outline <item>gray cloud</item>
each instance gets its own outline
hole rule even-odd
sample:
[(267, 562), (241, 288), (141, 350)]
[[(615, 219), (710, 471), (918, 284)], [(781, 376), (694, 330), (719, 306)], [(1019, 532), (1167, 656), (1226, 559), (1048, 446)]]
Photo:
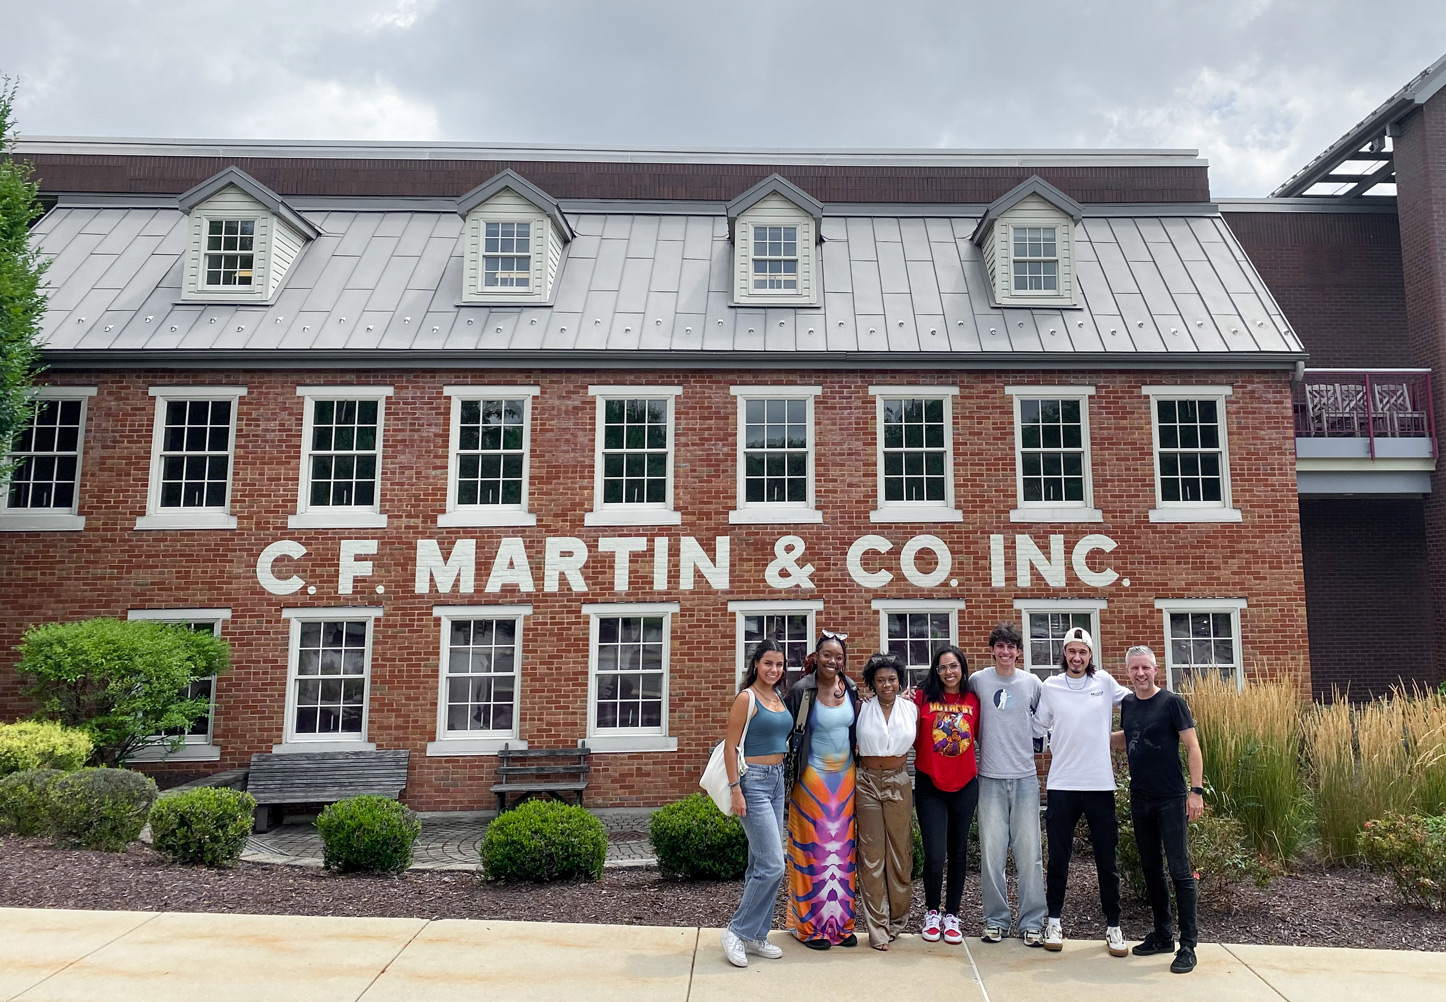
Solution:
[(155, 0), (0, 1), (0, 71), (21, 77), (19, 124), (29, 134), (267, 138), (402, 139), (719, 147), (734, 146), (1038, 148), (1087, 147), (1198, 148), (1210, 162), (1217, 195), (1264, 194), (1446, 50), (1446, 5), (1425, 0), (1378, 4), (1365, 19), (1358, 4), (1259, 0), (988, 5), (955, 2), (738, 0), (723, 3), (448, 0), (256, 0), (242, 7)]

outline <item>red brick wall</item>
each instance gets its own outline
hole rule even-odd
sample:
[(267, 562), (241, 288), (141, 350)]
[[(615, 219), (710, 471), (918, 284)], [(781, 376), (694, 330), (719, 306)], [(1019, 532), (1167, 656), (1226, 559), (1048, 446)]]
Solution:
[[(536, 746), (571, 744), (585, 735), (588, 625), (582, 602), (680, 601), (672, 632), (669, 731), (679, 739), (678, 753), (598, 754), (588, 802), (595, 805), (654, 804), (688, 793), (722, 724), (734, 677), (735, 625), (729, 599), (821, 598), (820, 626), (851, 633), (855, 671), (880, 638), (872, 597), (965, 599), (960, 638), (969, 657), (986, 661), (985, 637), (996, 620), (1016, 620), (1015, 597), (1106, 598), (1099, 646), (1112, 669), (1131, 642), (1163, 647), (1158, 598), (1245, 597), (1241, 621), (1247, 673), (1291, 676), (1306, 692), (1309, 671), (1288, 375), (1282, 372), (794, 372), (774, 377), (758, 372), (396, 371), (386, 409), (381, 500), (390, 521), (386, 530), (288, 530), (296, 503), (302, 404), (296, 384), (352, 383), (352, 373), (253, 371), (223, 372), (52, 372), (54, 382), (100, 386), (89, 411), (81, 499), (84, 533), (7, 534), (0, 576), (0, 650), (9, 652), (27, 624), (162, 607), (229, 607), (234, 672), (219, 683), (215, 738), (225, 752), (217, 768), (238, 766), (282, 738), (288, 654), (287, 606), (384, 605), (375, 629), (369, 737), (381, 747), (414, 751), (408, 800), (423, 810), (487, 807), (494, 758), (426, 758), (425, 745), (435, 734), (439, 632), (432, 605), (522, 601), (535, 607), (525, 626), (520, 705), (521, 735)], [(148, 386), (242, 383), (234, 479), (235, 531), (139, 532), (132, 525), (144, 511), (154, 408)], [(436, 515), (445, 510), (448, 406), (443, 384), (539, 383), (532, 436), (531, 503), (539, 524), (529, 529), (437, 529)], [(676, 414), (676, 505), (684, 519), (680, 527), (584, 529), (582, 513), (591, 507), (595, 403), (586, 386), (596, 382), (683, 383)], [(726, 513), (735, 506), (736, 401), (728, 387), (771, 382), (822, 385), (816, 406), (817, 494), (824, 525), (729, 526)], [(875, 495), (873, 382), (936, 385), (943, 380), (960, 387), (954, 410), (956, 499), (964, 524), (880, 525), (868, 521)], [(1147, 519), (1154, 497), (1150, 412), (1142, 383), (1233, 384), (1227, 415), (1235, 504), (1244, 512), (1242, 524), (1153, 524)], [(1004, 384), (1089, 382), (1095, 503), (1105, 514), (1104, 524), (1055, 526), (1009, 522), (1015, 499), (1014, 414)], [(1085, 533), (1107, 533), (1119, 548), (1090, 558), (1095, 570), (1112, 565), (1122, 579), (1102, 590), (1083, 586), (1071, 571), (1065, 588), (1015, 587), (1011, 544), (1007, 588), (990, 586), (988, 534), (1065, 535), (1066, 551)], [(581, 536), (590, 546), (587, 595), (482, 591), (497, 539), (522, 536), (541, 590), (543, 539), (548, 536)], [(413, 594), (415, 540), (478, 539), (477, 594)], [(632, 589), (623, 597), (612, 593), (612, 556), (596, 552), (599, 536), (666, 536), (673, 540), (669, 591), (651, 591), (651, 555), (634, 557)], [(700, 580), (692, 592), (677, 591), (677, 540), (695, 535), (711, 554), (715, 535), (732, 539), (731, 589), (720, 594)], [(898, 571), (898, 547), (919, 533), (933, 533), (949, 544), (958, 585), (925, 590), (909, 585)], [(274, 597), (256, 584), (255, 563), (260, 549), (279, 539), (297, 539), (311, 552), (292, 567), (318, 590)], [(803, 537), (817, 590), (776, 592), (762, 578), (779, 535)], [(896, 548), (869, 561), (895, 570), (895, 581), (874, 592), (856, 585), (844, 566), (849, 543), (868, 532), (888, 537)], [(374, 571), (350, 597), (336, 594), (337, 547), (341, 539), (379, 539)], [(26, 712), (9, 671), (0, 669), (0, 717)], [(357, 384), (384, 383), (381, 374), (361, 373)]]
[(1413, 367), (1407, 333), (1400, 239), (1395, 213), (1349, 213), (1317, 212), (1227, 212), (1224, 216), (1310, 354), (1310, 367)]

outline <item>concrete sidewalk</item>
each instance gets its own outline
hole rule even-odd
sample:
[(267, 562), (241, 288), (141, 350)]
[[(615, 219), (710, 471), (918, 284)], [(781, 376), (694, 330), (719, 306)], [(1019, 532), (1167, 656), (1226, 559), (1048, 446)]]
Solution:
[(1187, 976), (1171, 975), (1167, 957), (1111, 959), (1099, 939), (1069, 941), (1060, 955), (1026, 948), (1018, 940), (991, 946), (970, 940), (962, 949), (903, 937), (887, 955), (862, 947), (815, 954), (778, 931), (770, 937), (786, 950), (782, 961), (753, 960), (745, 971), (726, 964), (713, 929), (449, 920), (334, 918), (206, 914), (0, 909), (0, 999), (33, 1002), (251, 1002), (266, 998), (322, 1002), (438, 1000), (505, 1002), (567, 998), (637, 1002), (736, 1002), (741, 998), (826, 998), (834, 1002), (928, 995), (970, 1002), (1038, 1002), (1042, 999), (1201, 1002), (1340, 1002), (1381, 999), (1441, 998), (1446, 981), (1446, 954), (1202, 944), (1197, 971)]

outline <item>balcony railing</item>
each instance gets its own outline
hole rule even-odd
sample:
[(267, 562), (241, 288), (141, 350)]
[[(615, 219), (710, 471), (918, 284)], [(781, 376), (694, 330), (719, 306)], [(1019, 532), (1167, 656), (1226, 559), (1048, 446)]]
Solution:
[(1293, 385), (1295, 433), (1299, 455), (1315, 454), (1317, 449), (1305, 449), (1299, 439), (1327, 439), (1356, 440), (1362, 448), (1359, 455), (1371, 458), (1436, 457), (1436, 449), (1430, 369), (1377, 370), (1307, 369), (1303, 380)]

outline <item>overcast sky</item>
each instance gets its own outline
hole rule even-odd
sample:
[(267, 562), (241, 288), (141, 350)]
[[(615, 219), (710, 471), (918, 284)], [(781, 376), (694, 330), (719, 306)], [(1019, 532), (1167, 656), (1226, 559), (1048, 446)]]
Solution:
[(16, 113), (22, 135), (458, 141), (708, 147), (1197, 148), (1209, 162), (1216, 196), (1266, 194), (1446, 50), (1446, 1), (1240, 0), (983, 4), (967, 0), (713, 0), (511, 0), (250, 0), (246, 4), (135, 0), (0, 0), (0, 72), (21, 80)]

